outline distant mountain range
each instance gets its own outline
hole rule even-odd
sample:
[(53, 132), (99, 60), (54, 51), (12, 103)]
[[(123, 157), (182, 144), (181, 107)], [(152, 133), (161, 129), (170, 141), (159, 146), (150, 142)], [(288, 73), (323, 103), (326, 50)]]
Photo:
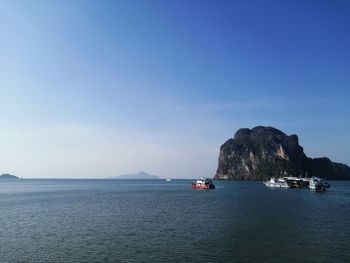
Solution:
[(232, 180), (264, 180), (271, 177), (290, 176), (301, 176), (305, 177), (316, 176), (332, 180), (350, 180), (350, 167), (344, 164), (333, 162), (329, 159), (325, 157), (321, 158), (310, 158), (305, 155), (303, 148), (299, 144), (298, 135), (288, 135), (277, 129), (272, 127), (267, 127), (259, 126), (252, 129), (240, 129), (235, 133), (234, 137), (226, 141), (220, 148), (217, 173), (213, 179)]
[(109, 179), (159, 179), (161, 178), (155, 175), (152, 175), (142, 171), (138, 172), (140, 173), (134, 174), (123, 174), (118, 176), (112, 177), (107, 178)]
[(0, 179), (20, 179), (18, 177), (10, 174), (2, 174), (1, 176), (0, 174)]

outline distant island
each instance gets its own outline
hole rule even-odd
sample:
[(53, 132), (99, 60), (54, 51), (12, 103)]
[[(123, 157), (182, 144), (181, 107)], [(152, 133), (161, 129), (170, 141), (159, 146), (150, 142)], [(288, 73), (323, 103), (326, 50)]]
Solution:
[(107, 179), (159, 179), (161, 178), (155, 175), (152, 175), (142, 171), (138, 172), (140, 173), (134, 174), (124, 174), (114, 177), (110, 177)]
[(330, 180), (350, 180), (350, 167), (344, 164), (333, 162), (328, 157), (316, 158), (311, 158), (306, 156), (302, 148), (299, 144), (298, 136), (294, 134), (289, 136), (278, 129), (271, 127), (258, 126), (252, 129), (242, 128), (235, 133), (234, 137), (226, 141), (220, 148), (217, 172), (213, 179), (230, 180), (264, 180), (271, 177), (291, 176), (302, 177), (307, 177), (316, 176)]
[(0, 174), (0, 179), (8, 179), (6, 180), (13, 179), (19, 179), (19, 177), (9, 174), (2, 174), (1, 176)]

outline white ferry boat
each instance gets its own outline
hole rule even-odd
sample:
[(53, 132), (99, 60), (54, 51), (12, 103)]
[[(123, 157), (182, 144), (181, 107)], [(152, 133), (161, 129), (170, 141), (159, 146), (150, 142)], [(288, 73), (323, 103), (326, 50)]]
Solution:
[(288, 188), (290, 187), (285, 179), (277, 178), (279, 179), (273, 178), (270, 179), (270, 180), (262, 182), (267, 186), (269, 187), (284, 188)]
[(319, 192), (323, 192), (326, 191), (326, 187), (324, 183), (323, 184), (323, 180), (317, 177), (311, 177), (309, 182), (309, 186), (308, 186), (311, 191)]

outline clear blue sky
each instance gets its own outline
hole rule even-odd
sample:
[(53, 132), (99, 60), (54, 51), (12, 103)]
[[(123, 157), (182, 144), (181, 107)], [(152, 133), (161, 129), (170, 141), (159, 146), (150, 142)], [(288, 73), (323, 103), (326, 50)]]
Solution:
[(180, 1), (136, 1), (131, 0), (121, 1), (14, 1), (2, 1), (0, 8), (0, 172), (9, 172), (22, 177), (104, 177), (143, 170), (164, 177), (191, 178), (203, 175), (211, 176), (215, 173), (219, 148), (238, 128), (262, 125), (274, 126), (288, 134), (297, 133), (307, 155), (312, 157), (327, 156), (336, 161), (350, 164), (350, 1)]

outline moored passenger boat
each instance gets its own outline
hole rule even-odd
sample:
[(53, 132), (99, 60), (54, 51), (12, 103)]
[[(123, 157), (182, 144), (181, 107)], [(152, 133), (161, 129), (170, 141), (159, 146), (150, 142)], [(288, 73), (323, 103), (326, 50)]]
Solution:
[(277, 178), (271, 178), (270, 180), (262, 182), (267, 186), (269, 187), (284, 188), (288, 188), (290, 187), (286, 181), (286, 180), (280, 178), (276, 179)]
[(291, 188), (302, 188), (307, 187), (309, 183), (309, 179), (301, 178), (303, 177), (285, 176), (287, 177), (283, 177), (283, 178), (287, 183), (290, 187)]
[(201, 178), (193, 182), (192, 183), (192, 188), (197, 189), (215, 189), (215, 185), (213, 184), (212, 179), (203, 177), (199, 177)]
[(324, 184), (323, 180), (317, 177), (311, 177), (310, 180), (309, 185), (309, 189), (312, 191), (318, 192), (322, 192), (326, 191), (326, 186)]

